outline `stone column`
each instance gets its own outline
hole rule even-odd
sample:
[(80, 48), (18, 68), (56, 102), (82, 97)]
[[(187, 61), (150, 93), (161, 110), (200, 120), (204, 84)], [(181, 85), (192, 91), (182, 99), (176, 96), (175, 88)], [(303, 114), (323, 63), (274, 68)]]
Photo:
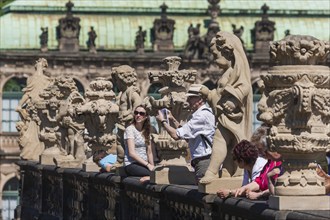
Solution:
[(260, 76), (264, 82), (264, 93), (258, 105), (259, 113), (258, 118), (271, 126), (270, 132), (267, 137), (268, 146), (273, 150), (282, 154), (284, 174), (279, 177), (275, 185), (275, 195), (270, 197), (269, 206), (275, 209), (302, 210), (307, 209), (311, 210), (330, 209), (330, 202), (329, 197), (325, 196), (324, 178), (317, 175), (316, 170), (317, 164), (325, 159), (325, 151), (330, 149), (330, 73), (329, 67), (321, 65), (325, 60), (329, 52), (329, 42), (322, 41), (310, 36), (299, 36), (291, 35), (277, 42), (272, 42), (270, 46), (271, 59), (276, 65), (269, 69), (268, 74)]

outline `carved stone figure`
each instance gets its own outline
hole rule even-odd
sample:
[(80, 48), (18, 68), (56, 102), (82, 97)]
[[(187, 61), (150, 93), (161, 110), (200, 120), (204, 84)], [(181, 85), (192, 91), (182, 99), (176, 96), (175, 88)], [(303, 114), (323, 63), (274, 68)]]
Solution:
[(59, 144), (65, 152), (65, 156), (60, 156), (62, 155), (55, 156), (55, 165), (62, 167), (76, 167), (81, 166), (85, 159), (85, 151), (83, 135), (84, 131), (84, 118), (78, 114), (77, 108), (84, 104), (84, 99), (80, 93), (79, 93), (74, 81), (71, 77), (67, 77), (63, 76), (56, 79), (57, 85), (63, 98), (59, 103), (58, 111), (56, 116), (56, 120), (59, 125), (58, 133), (60, 131), (60, 142)]
[(84, 126), (83, 128), (83, 123), (76, 114), (75, 107), (84, 101), (82, 97), (79, 93), (74, 81), (70, 76), (60, 76), (54, 79), (56, 80), (40, 93), (41, 100), (36, 105), (38, 117), (40, 121), (39, 125), (40, 129), (39, 139), (44, 143), (45, 149), (41, 155), (40, 160), (40, 164), (56, 165), (62, 167), (80, 167), (85, 158), (85, 154), (83, 136)]
[(89, 52), (94, 53), (96, 53), (96, 47), (95, 40), (97, 37), (97, 35), (92, 25), (90, 28), (90, 31), (88, 33), (88, 39), (86, 43), (89, 50)]
[(41, 51), (43, 52), (47, 52), (48, 50), (48, 27), (42, 27), (41, 30), (42, 32), (40, 36), (39, 35), (40, 41)]
[(167, 18), (166, 9), (167, 11), (168, 6), (164, 3), (160, 6), (161, 10), (161, 17), (160, 19), (156, 19), (155, 18), (153, 27), (151, 30), (151, 41), (153, 45), (153, 50), (156, 51), (173, 51), (174, 49), (173, 38), (175, 21), (172, 19)]
[(280, 153), (283, 158), (283, 167), (285, 171), (283, 175), (278, 178), (275, 184), (275, 196), (270, 197), (270, 206), (277, 209), (284, 207), (288, 209), (294, 209), (298, 206), (289, 201), (303, 201), (308, 205), (308, 209), (320, 209), (324, 208), (329, 209), (330, 205), (330, 201), (325, 194), (324, 179), (316, 174), (317, 163), (320, 163), (325, 157), (325, 152), (330, 150), (330, 82), (329, 67), (323, 65), (330, 51), (329, 41), (322, 41), (310, 36), (290, 35), (279, 41), (270, 44), (271, 59), (275, 66), (270, 69), (267, 74), (261, 76), (264, 83), (264, 92), (258, 106), (259, 113), (258, 118), (271, 126), (270, 132), (267, 137), (267, 141), (270, 148)]
[[(77, 114), (80, 114), (84, 116), (84, 124), (86, 129), (84, 138), (87, 142), (88, 147), (92, 150), (93, 153), (99, 150), (109, 151), (117, 147), (116, 139), (116, 135), (113, 133), (117, 119), (118, 119), (119, 109), (118, 105), (115, 102), (115, 94), (112, 89), (113, 89), (113, 84), (109, 81), (101, 77), (99, 77), (90, 83), (90, 89), (86, 91), (85, 96), (86, 100), (84, 105), (77, 107)], [(97, 171), (100, 169), (93, 163), (92, 157), (85, 162), (84, 167), (85, 171)]]
[(137, 82), (137, 75), (134, 68), (127, 65), (123, 65), (118, 67), (114, 67), (112, 70), (112, 79), (114, 84), (116, 84), (120, 92), (117, 98), (117, 103), (119, 106), (119, 116), (117, 121), (117, 129), (118, 127), (117, 136), (117, 158), (118, 166), (123, 164), (124, 154), (124, 133), (125, 129), (128, 125), (128, 124), (133, 118), (133, 110), (142, 103), (142, 100), (139, 93), (140, 92), (136, 84)]
[(146, 31), (144, 31), (142, 30), (142, 26), (139, 26), (139, 30), (136, 32), (135, 45), (136, 49), (138, 54), (143, 54), (144, 52), (144, 44), (146, 35)]
[(32, 76), (28, 77), (27, 82), (27, 86), (23, 90), (24, 94), (19, 102), (16, 110), (19, 114), (21, 119), (17, 124), (17, 128), (20, 133), (19, 141), (19, 145), (21, 148), (20, 158), (28, 160), (38, 160), (40, 155), (43, 151), (45, 147), (43, 142), (39, 141), (39, 119), (37, 116), (36, 102), (37, 103), (42, 99), (39, 95), (47, 86), (51, 84), (51, 79), (45, 75), (46, 70), (48, 66), (47, 59), (41, 58), (36, 61), (35, 67), (36, 71)]
[(208, 12), (211, 18), (211, 20), (207, 27), (208, 29), (206, 34), (201, 37), (201, 41), (204, 43), (200, 46), (203, 47), (203, 53), (202, 57), (205, 58), (210, 61), (213, 59), (212, 54), (211, 55), (209, 46), (211, 42), (211, 41), (216, 35), (220, 30), (220, 27), (218, 22), (217, 21), (217, 17), (220, 11), (220, 6), (217, 4), (221, 1), (219, 0), (208, 0), (208, 1), (210, 4), (208, 8)]
[[(161, 94), (161, 99), (157, 100), (150, 96), (150, 103), (153, 114), (156, 114), (160, 109), (165, 108), (169, 109), (174, 117), (181, 123), (186, 121), (189, 114), (188, 106), (185, 95), (187, 91), (185, 84), (189, 84), (195, 82), (197, 74), (195, 70), (178, 70), (179, 66), (181, 62), (181, 58), (175, 56), (171, 57), (166, 57), (163, 61), (167, 68), (167, 71), (151, 72), (149, 74), (150, 83), (160, 83), (164, 86), (159, 91)], [(195, 178), (193, 173), (188, 170), (190, 168), (185, 159), (187, 155), (187, 143), (183, 140), (176, 141), (172, 139), (165, 129), (159, 124), (159, 134), (153, 134), (152, 138), (156, 146), (158, 154), (160, 158), (160, 164), (151, 175), (151, 182), (162, 184), (168, 183), (181, 184), (195, 184)]]
[(254, 45), (254, 52), (256, 53), (263, 54), (261, 53), (266, 54), (268, 55), (269, 49), (269, 41), (275, 40), (274, 39), (274, 33), (276, 29), (275, 26), (275, 22), (269, 20), (267, 12), (269, 8), (265, 3), (261, 8), (262, 12), (263, 10), (262, 20), (260, 21), (255, 22), (255, 27), (251, 31), (251, 40)]
[(236, 28), (236, 25), (234, 24), (232, 24), (233, 31), (234, 35), (235, 35), (241, 40), (242, 44), (242, 45), (245, 51), (244, 42), (242, 39), (242, 36), (244, 31), (244, 27), (242, 26), (239, 27), (241, 28)]
[(222, 177), (229, 177), (234, 176), (237, 170), (237, 166), (234, 162), (230, 154), (233, 147), (239, 142), (244, 139), (248, 139), (251, 135), (252, 123), (252, 88), (250, 82), (250, 70), (246, 56), (240, 40), (233, 34), (221, 31), (217, 33), (216, 37), (212, 39), (210, 47), (212, 54), (214, 54), (214, 62), (217, 66), (218, 70), (221, 75), (217, 83), (217, 88), (211, 91), (204, 87), (201, 92), (206, 96), (209, 103), (212, 108), (218, 122), (213, 143), (211, 161), (208, 169), (205, 175), (200, 182), (202, 184), (210, 184), (219, 177), (218, 172), (222, 163)]
[(72, 7), (75, 5), (70, 1), (66, 4), (67, 10), (67, 12), (66, 17), (59, 19), (59, 24), (56, 28), (56, 37), (59, 43), (59, 50), (62, 52), (75, 52), (79, 51), (79, 44), (80, 24), (80, 18), (76, 17), (74, 17), (72, 11)]
[(189, 38), (184, 51), (184, 57), (185, 57), (191, 60), (192, 59), (198, 59), (202, 58), (204, 48), (204, 44), (201, 40), (200, 33), (200, 24), (196, 24), (198, 25), (195, 27), (191, 24), (188, 29), (188, 34)]

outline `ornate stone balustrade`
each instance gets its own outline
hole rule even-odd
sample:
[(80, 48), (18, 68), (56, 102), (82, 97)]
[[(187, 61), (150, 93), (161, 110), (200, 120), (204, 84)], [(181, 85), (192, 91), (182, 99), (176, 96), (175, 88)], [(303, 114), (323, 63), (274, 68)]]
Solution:
[(254, 201), (243, 198), (230, 198), (223, 200), (216, 196), (199, 193), (196, 186), (158, 185), (144, 184), (140, 183), (138, 178), (128, 177), (123, 179), (110, 173), (101, 173), (85, 172), (78, 169), (68, 168), (64, 169), (48, 165), (40, 165), (35, 162), (27, 161), (20, 161), (21, 173), (20, 205), (16, 209), (19, 219), (50, 219), (54, 220), (65, 219), (148, 219), (153, 220), (182, 219), (204, 219), (208, 220), (215, 219), (240, 219), (244, 220), (251, 219), (313, 219), (317, 220), (328, 219), (330, 211), (278, 211), (269, 209), (267, 201)]

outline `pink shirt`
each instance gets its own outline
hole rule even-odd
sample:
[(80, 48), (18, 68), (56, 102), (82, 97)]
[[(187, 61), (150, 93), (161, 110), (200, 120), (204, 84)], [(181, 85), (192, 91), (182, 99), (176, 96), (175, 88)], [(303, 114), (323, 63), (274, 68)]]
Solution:
[[(280, 161), (274, 161), (268, 160), (267, 162), (260, 173), (261, 174), (257, 177), (256, 177), (255, 181), (259, 186), (259, 190), (262, 191), (267, 190), (268, 188), (268, 180), (267, 176), (268, 172), (269, 172), (275, 167), (281, 167), (282, 162)], [(274, 180), (278, 178), (278, 175), (276, 175), (272, 177)]]

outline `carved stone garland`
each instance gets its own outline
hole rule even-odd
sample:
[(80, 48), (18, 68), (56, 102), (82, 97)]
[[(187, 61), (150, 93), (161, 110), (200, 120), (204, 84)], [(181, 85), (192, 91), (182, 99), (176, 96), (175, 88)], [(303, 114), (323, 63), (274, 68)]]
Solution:
[[(154, 100), (151, 96), (150, 101), (154, 113), (163, 108), (167, 108), (171, 111), (173, 116), (181, 123), (185, 121), (189, 112), (187, 108), (186, 98), (185, 96), (186, 92), (185, 83), (193, 83), (196, 78), (196, 70), (178, 70), (178, 68), (181, 63), (181, 58), (174, 56), (172, 57), (166, 57), (163, 61), (167, 67), (166, 71), (153, 72), (149, 73), (149, 78), (152, 83), (161, 83), (164, 87), (159, 90), (162, 98), (159, 100)], [(162, 126), (159, 126), (160, 134), (153, 134), (152, 137), (159, 154), (161, 166), (173, 165), (176, 166), (182, 166), (186, 168), (187, 163), (184, 157), (187, 155), (187, 145), (185, 141), (181, 140), (177, 141), (173, 140)], [(184, 178), (179, 178), (174, 181), (185, 181)], [(168, 183), (166, 182), (160, 182), (152, 179), (152, 181), (157, 181), (157, 183)], [(179, 184), (181, 183), (177, 182), (175, 183)]]
[[(270, 148), (282, 154), (283, 160), (283, 166), (285, 173), (276, 180), (275, 191), (276, 196), (272, 198), (271, 207), (279, 209), (289, 208), (294, 209), (330, 209), (329, 199), (325, 198), (324, 202), (317, 203), (317, 207), (311, 208), (315, 202), (308, 202), (308, 207), (295, 204), (290, 204), (289, 200), (282, 199), (288, 196), (296, 196), (298, 202), (312, 197), (303, 197), (306, 196), (320, 196), (325, 194), (324, 179), (317, 175), (316, 170), (317, 164), (325, 158), (325, 152), (330, 149), (330, 82), (329, 67), (318, 65), (324, 61), (329, 53), (329, 42), (325, 42), (309, 36), (299, 36), (291, 35), (280, 41), (271, 43), (271, 58), (277, 65), (271, 68), (266, 75), (261, 76), (264, 83), (264, 93), (258, 105), (259, 112), (258, 119), (272, 126), (267, 138), (268, 144)], [(284, 203), (286, 207), (282, 206)]]

